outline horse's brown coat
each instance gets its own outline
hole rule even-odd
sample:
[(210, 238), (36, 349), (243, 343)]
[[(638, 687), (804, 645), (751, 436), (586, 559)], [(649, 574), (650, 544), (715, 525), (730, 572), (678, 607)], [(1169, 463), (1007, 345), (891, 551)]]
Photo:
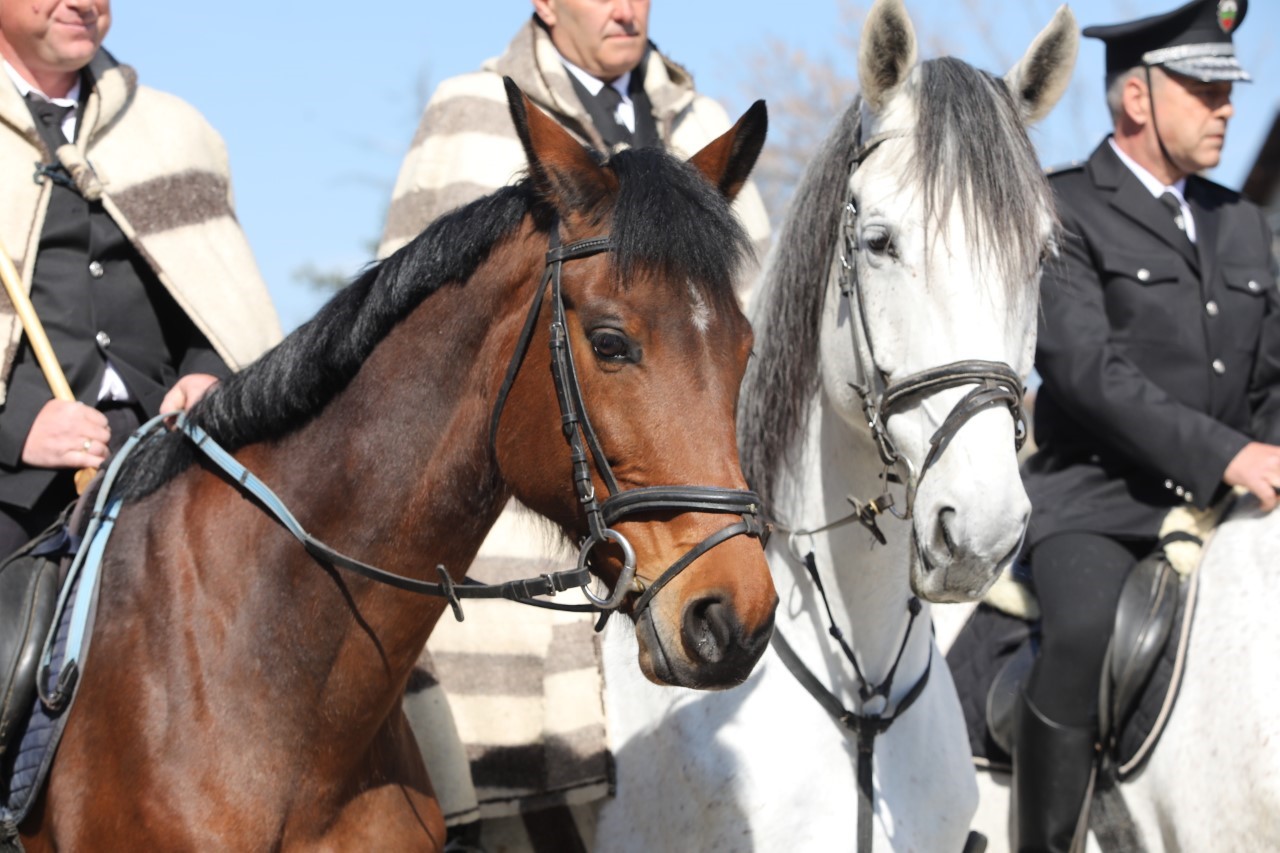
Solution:
[[(107, 558), (91, 657), (41, 805), (21, 828), (27, 850), (440, 850), (444, 844), (444, 823), (399, 703), (414, 662), (446, 605), (324, 567), (222, 475), (199, 464), (123, 510)], [(243, 447), (237, 457), (278, 492), (305, 526), (337, 549), (399, 573), (427, 580), (440, 562), (459, 580), (504, 503), (513, 494), (573, 534), (585, 533), (546, 361), (548, 330), (540, 321), (489, 452), (489, 418), (543, 265), (549, 217), (542, 210), (496, 246), (469, 281), (443, 285), (390, 331), (347, 386), (308, 423), (280, 438)], [(733, 434), (737, 390), (751, 344), (750, 328), (730, 298), (715, 306), (707, 329), (695, 329), (683, 282), (617, 281), (602, 256), (566, 263), (563, 276), (571, 338), (587, 405), (622, 487), (685, 483), (744, 488)], [(759, 542), (739, 536), (703, 556), (656, 597), (640, 644), (646, 672), (692, 686), (725, 686), (723, 673), (708, 683), (699, 668), (709, 660), (685, 636), (689, 610), (714, 600), (730, 610), (736, 631), (716, 653), (733, 660), (733, 680), (744, 679), (768, 640), (776, 598)], [(527, 102), (512, 100), (539, 197), (558, 213), (565, 243), (602, 233), (617, 180)], [(650, 579), (725, 522), (720, 515), (666, 513), (618, 524), (638, 551), (641, 576)], [(758, 138), (721, 145), (748, 154), (712, 157), (705, 176), (716, 186), (738, 185), (760, 147)], [(623, 331), (644, 353), (637, 364), (596, 359), (586, 334), (602, 324)], [(729, 133), (763, 136), (762, 109)], [(584, 210), (574, 204), (604, 192)]]

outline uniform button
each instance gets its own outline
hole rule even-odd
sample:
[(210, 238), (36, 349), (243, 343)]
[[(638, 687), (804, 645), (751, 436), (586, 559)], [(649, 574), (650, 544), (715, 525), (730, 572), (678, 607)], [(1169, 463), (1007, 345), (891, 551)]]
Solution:
[(102, 264), (96, 260), (91, 262), (88, 267), (89, 274), (94, 278), (97, 279), (101, 278), (104, 274), (104, 270)]
[(1175, 487), (1171, 479), (1166, 479), (1164, 482), (1164, 487), (1169, 490), (1171, 490)]
[(1185, 491), (1184, 498), (1188, 503), (1193, 502), (1193, 495), (1191, 491)]
[(1137, 278), (1141, 281), (1148, 281), (1151, 275), (1149, 270), (1145, 268), (1142, 268), (1137, 271)]
[(1206, 312), (1209, 317), (1216, 317), (1219, 313), (1219, 307), (1216, 301), (1211, 300), (1206, 303), (1205, 308)]
[(1259, 283), (1255, 280), (1251, 280), (1247, 283), (1247, 287), (1251, 292), (1257, 292), (1260, 288)]
[(1185, 491), (1183, 487), (1177, 486), (1175, 489), (1175, 494), (1181, 497), (1185, 495)]
[(99, 331), (96, 335), (96, 341), (100, 347), (104, 348), (104, 349), (109, 347), (111, 343), (111, 339), (108, 333), (104, 331)]
[(1219, 375), (1225, 374), (1226, 370), (1226, 366), (1221, 359), (1215, 359), (1211, 365), (1214, 372)]

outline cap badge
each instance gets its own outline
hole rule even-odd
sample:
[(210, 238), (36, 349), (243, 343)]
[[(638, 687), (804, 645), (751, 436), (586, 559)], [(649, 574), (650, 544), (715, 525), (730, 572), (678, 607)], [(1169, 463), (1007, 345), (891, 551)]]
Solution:
[(1238, 14), (1238, 3), (1234, 0), (1219, 0), (1217, 7), (1217, 21), (1221, 30), (1229, 35), (1236, 26)]

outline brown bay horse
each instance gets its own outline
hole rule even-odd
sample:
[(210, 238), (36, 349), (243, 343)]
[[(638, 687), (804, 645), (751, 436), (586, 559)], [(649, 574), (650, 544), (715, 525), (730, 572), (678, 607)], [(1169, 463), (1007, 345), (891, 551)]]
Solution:
[[(764, 107), (757, 103), (737, 125), (685, 164), (653, 149), (620, 152), (602, 165), (509, 84), (511, 110), (528, 158), (529, 178), (451, 214), (360, 278), (262, 360), (211, 393), (189, 415), (281, 497), (306, 527), (333, 548), (414, 580), (432, 581), (438, 563), (458, 582), (508, 498), (515, 496), (577, 541), (590, 540), (592, 497), (683, 485), (745, 489), (735, 442), (735, 405), (752, 338), (730, 285), (739, 258), (749, 249), (730, 208), (764, 141)], [(92, 648), (44, 795), (20, 829), (26, 850), (441, 850), (444, 823), (399, 703), (414, 662), (447, 604), (384, 585), (313, 557), (230, 478), (176, 431), (148, 443), (125, 475), (126, 500), (104, 561)], [(723, 537), (725, 512), (698, 503), (708, 497), (633, 502), (585, 559), (636, 621), (641, 667), (653, 681), (717, 689), (743, 681), (768, 643), (776, 597), (760, 542), (749, 535)], [(595, 427), (574, 461), (545, 359), (560, 334), (572, 363), (570, 395)], [(548, 263), (548, 246), (564, 245), (563, 263)], [(635, 551), (633, 582), (620, 538)]]

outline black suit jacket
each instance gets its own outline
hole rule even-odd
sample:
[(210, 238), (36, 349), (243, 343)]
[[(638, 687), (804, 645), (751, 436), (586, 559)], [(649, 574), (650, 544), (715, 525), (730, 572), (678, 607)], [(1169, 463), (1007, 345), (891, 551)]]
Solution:
[[(72, 186), (53, 185), (38, 250), (30, 296), (76, 399), (94, 406), (109, 359), (146, 418), (156, 414), (166, 392), (181, 375), (205, 372), (225, 379), (229, 372), (223, 360), (171, 297), (149, 266), (99, 202), (86, 201)], [(30, 509), (59, 477), (69, 482), (71, 473), (22, 465), (21, 453), (34, 419), (53, 395), (25, 338), (15, 358), (6, 399), (0, 410), (0, 504), (20, 511)], [(51, 122), (42, 122), (35, 105), (37, 127), (50, 150), (62, 140), (61, 133), (51, 138)]]
[(1035, 426), (1038, 451), (1024, 467), (1024, 479), (1033, 504), (1030, 544), (1061, 530), (1090, 531), (1121, 537), (1154, 537), (1168, 508), (1185, 501), (1203, 508), (1221, 491), (1223, 472), (1233, 457), (1251, 439), (1280, 443), (1280, 298), (1272, 271), (1271, 236), (1260, 210), (1234, 192), (1195, 175), (1188, 179), (1185, 194), (1195, 222), (1198, 243), (1192, 245), (1160, 204), (1104, 141), (1084, 166), (1057, 171), (1049, 177), (1064, 231), (1060, 256), (1045, 266), (1036, 365), (1043, 382), (1036, 399)]

